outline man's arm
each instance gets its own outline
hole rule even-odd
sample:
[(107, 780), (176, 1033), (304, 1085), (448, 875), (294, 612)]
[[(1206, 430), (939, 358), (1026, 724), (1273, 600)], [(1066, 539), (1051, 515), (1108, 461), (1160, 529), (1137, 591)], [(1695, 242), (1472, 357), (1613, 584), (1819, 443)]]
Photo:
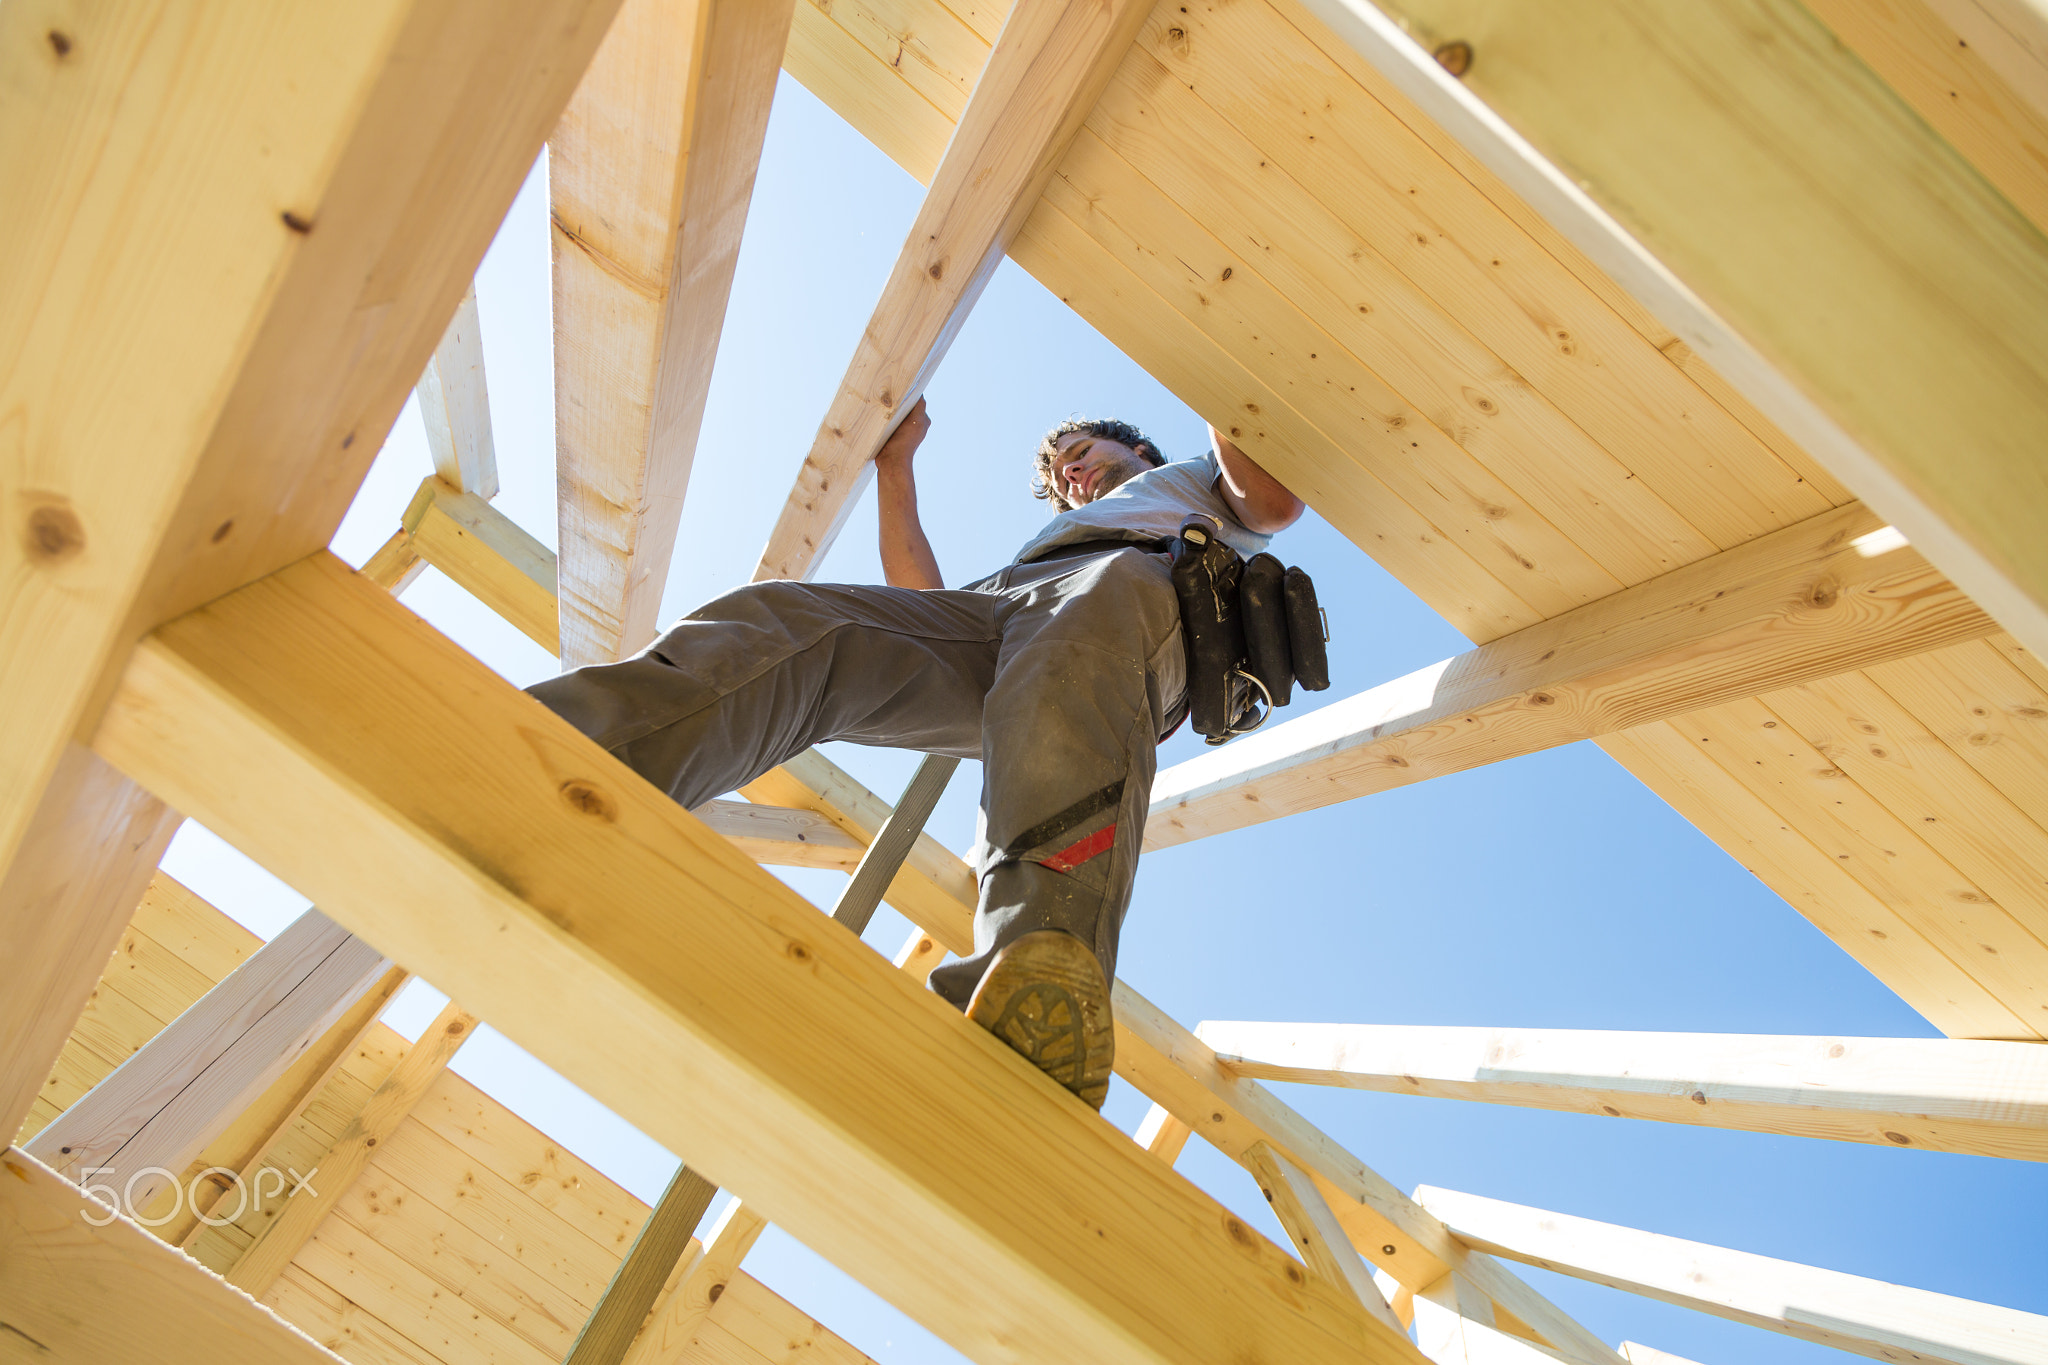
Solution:
[(925, 402), (921, 397), (885, 442), (874, 461), (877, 470), (880, 551), (886, 582), (893, 586), (918, 589), (935, 589), (944, 587), (939, 568), (919, 518), (913, 467), (914, 454), (931, 427)]
[(1294, 524), (1305, 510), (1303, 502), (1234, 445), (1211, 424), (1209, 432), (1222, 471), (1219, 486), (1225, 500), (1241, 523), (1248, 529), (1261, 534), (1273, 534)]

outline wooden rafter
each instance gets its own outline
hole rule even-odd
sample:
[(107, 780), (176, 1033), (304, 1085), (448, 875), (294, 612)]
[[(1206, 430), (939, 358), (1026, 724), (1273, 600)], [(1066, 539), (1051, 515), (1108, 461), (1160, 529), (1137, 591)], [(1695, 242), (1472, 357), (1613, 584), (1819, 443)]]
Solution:
[(198, 1154), (239, 1116), (387, 970), (383, 956), (315, 910), (308, 910), (29, 1142), (27, 1152), (70, 1180), (112, 1188), (124, 1213), (144, 1213)]
[[(1293, 1284), (1287, 1257), (1151, 1159), (987, 1034), (973, 1027), (578, 734), (323, 552), (157, 631), (140, 648), (94, 740), (98, 749), (459, 998), (591, 1093), (970, 1355), (1014, 1350), (1021, 1341), (1048, 1355), (1134, 1361), (1413, 1359), (1405, 1346), (1367, 1338), (1363, 1312), (1332, 1289)], [(916, 1098), (880, 1106), (877, 1093)]]
[(2048, 1045), (2019, 1042), (1233, 1022), (1202, 1024), (1196, 1033), (1239, 1076), (1868, 1143), (2035, 1161), (2048, 1160)]
[(2048, 1317), (1470, 1195), (1425, 1187), (1417, 1191), (1417, 1200), (1447, 1221), (1465, 1241), (1519, 1261), (1877, 1359), (1925, 1361), (1932, 1365), (2027, 1365), (2048, 1355)]
[(1672, 572), (1165, 771), (1155, 782), (1146, 847), (1157, 848), (1532, 752), (1981, 636), (1994, 630), (1990, 619), (1866, 509), (1851, 504)]
[(793, 0), (627, 0), (550, 141), (562, 651), (565, 666), (612, 662), (652, 641), (791, 15)]
[(916, 402), (1038, 199), (1053, 170), (1114, 71), (1149, 9), (1137, 0), (1020, 0), (998, 37), (880, 299), (757, 566), (755, 579), (810, 577), (872, 473), (872, 458), (896, 423)]

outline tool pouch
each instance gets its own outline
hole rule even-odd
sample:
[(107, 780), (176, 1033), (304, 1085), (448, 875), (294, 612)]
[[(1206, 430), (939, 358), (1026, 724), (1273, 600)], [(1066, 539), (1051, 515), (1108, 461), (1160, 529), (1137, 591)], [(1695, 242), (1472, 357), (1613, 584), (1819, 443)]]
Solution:
[(1186, 518), (1175, 546), (1172, 579), (1180, 609), (1187, 654), (1187, 689), (1190, 723), (1214, 746), (1261, 726), (1275, 707), (1287, 704), (1295, 681), (1310, 691), (1328, 687), (1325, 635), (1311, 580), (1298, 568), (1284, 568), (1272, 555), (1260, 553), (1247, 563), (1215, 534), (1214, 524), (1204, 516)]

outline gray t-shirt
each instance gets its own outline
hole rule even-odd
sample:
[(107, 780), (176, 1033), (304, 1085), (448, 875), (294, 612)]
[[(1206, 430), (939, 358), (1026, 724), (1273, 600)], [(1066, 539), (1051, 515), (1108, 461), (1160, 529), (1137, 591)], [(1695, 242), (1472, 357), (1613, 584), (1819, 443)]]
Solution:
[(1150, 469), (1136, 476), (1103, 497), (1058, 515), (1019, 551), (1014, 561), (1020, 563), (1057, 547), (1097, 540), (1155, 541), (1175, 537), (1187, 516), (1198, 513), (1213, 521), (1221, 538), (1247, 559), (1265, 549), (1272, 537), (1251, 531), (1238, 520), (1216, 486), (1221, 470), (1214, 452)]

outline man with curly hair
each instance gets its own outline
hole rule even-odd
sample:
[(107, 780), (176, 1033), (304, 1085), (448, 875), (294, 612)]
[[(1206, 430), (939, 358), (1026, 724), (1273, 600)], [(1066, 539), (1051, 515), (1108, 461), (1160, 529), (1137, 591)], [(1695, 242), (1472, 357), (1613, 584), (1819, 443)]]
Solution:
[(973, 863), (980, 883), (973, 954), (932, 971), (931, 989), (1099, 1110), (1113, 1065), (1109, 984), (1135, 873), (1159, 742), (1185, 718), (1185, 655), (1167, 548), (1188, 515), (1206, 516), (1223, 540), (1248, 557), (1301, 515), (1302, 502), (1211, 427), (1212, 453), (1172, 464), (1135, 426), (1105, 419), (1062, 422), (1036, 450), (1032, 490), (1059, 513), (997, 574), (947, 590), (918, 516), (913, 459), (931, 424), (921, 399), (876, 454), (884, 587), (773, 581), (743, 586), (683, 618), (638, 658), (561, 675), (528, 691), (689, 808), (743, 785), (816, 743), (838, 739), (984, 760), (982, 815)]

